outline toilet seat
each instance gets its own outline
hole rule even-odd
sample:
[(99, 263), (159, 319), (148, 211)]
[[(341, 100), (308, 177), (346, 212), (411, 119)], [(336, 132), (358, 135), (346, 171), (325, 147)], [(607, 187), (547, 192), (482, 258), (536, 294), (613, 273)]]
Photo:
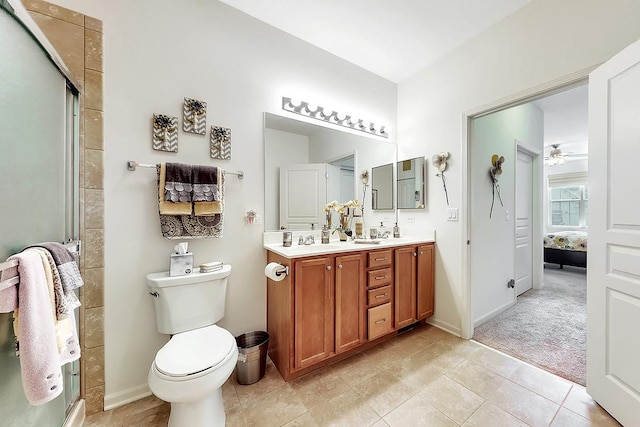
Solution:
[(205, 371), (216, 368), (216, 366), (226, 361), (237, 345), (234, 337), (226, 330), (215, 325), (204, 327), (174, 335), (156, 354), (154, 365), (159, 372), (176, 380), (193, 375), (201, 374)]

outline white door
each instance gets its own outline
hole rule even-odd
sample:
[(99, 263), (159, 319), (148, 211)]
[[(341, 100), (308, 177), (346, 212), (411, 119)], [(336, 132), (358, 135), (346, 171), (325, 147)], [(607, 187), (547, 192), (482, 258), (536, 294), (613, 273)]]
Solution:
[(590, 75), (589, 86), (589, 245), (587, 276), (587, 392), (625, 427), (640, 426), (640, 334), (637, 330), (640, 326), (640, 199), (638, 195), (640, 147), (640, 42), (636, 42), (615, 56)]
[(326, 203), (327, 179), (326, 164), (302, 164), (282, 166), (280, 170), (280, 227), (294, 230), (309, 229), (313, 223), (317, 229), (325, 223), (324, 210)]
[(516, 295), (519, 295), (532, 288), (533, 264), (532, 239), (533, 205), (533, 157), (528, 153), (518, 150), (517, 154), (516, 175), (516, 220), (515, 259), (516, 263), (515, 268), (515, 283)]

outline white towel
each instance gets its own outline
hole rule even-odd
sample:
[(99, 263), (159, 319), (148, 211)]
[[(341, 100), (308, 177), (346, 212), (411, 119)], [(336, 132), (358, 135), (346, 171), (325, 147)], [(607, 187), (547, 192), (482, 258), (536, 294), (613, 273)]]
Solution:
[[(19, 266), (2, 271), (1, 280), (6, 280), (19, 274), (20, 280), (18, 287), (19, 316), (18, 329), (20, 340), (20, 360), (23, 385), (26, 397), (32, 405), (40, 405), (48, 402), (59, 396), (63, 389), (63, 384), (54, 321), (54, 313), (52, 309), (46, 277), (41, 257), (37, 251), (27, 250), (8, 258), (18, 260)], [(12, 307), (3, 306), (3, 311), (8, 308), (12, 311), (18, 308), (17, 304)]]

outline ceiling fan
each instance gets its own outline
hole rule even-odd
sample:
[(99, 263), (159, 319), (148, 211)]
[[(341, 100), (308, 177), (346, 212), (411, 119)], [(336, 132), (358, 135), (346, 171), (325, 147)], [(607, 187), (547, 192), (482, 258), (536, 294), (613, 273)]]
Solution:
[(587, 154), (576, 154), (569, 152), (563, 152), (559, 149), (560, 144), (552, 144), (551, 146), (552, 148), (549, 153), (549, 156), (545, 157), (545, 161), (547, 165), (551, 166), (564, 164), (565, 159), (570, 160), (575, 160), (587, 157)]

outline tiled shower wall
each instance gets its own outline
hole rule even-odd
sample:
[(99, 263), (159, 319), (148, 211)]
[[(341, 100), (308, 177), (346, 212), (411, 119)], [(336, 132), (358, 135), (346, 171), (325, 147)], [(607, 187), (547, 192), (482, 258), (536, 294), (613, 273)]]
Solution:
[(21, 0), (32, 16), (81, 85), (80, 106), (80, 238), (82, 242), (81, 271), (85, 284), (80, 291), (80, 338), (82, 349), (81, 368), (81, 397), (85, 399), (87, 416), (102, 411), (104, 402), (104, 204), (103, 168), (104, 150), (103, 125), (103, 34), (101, 21), (40, 0)]

